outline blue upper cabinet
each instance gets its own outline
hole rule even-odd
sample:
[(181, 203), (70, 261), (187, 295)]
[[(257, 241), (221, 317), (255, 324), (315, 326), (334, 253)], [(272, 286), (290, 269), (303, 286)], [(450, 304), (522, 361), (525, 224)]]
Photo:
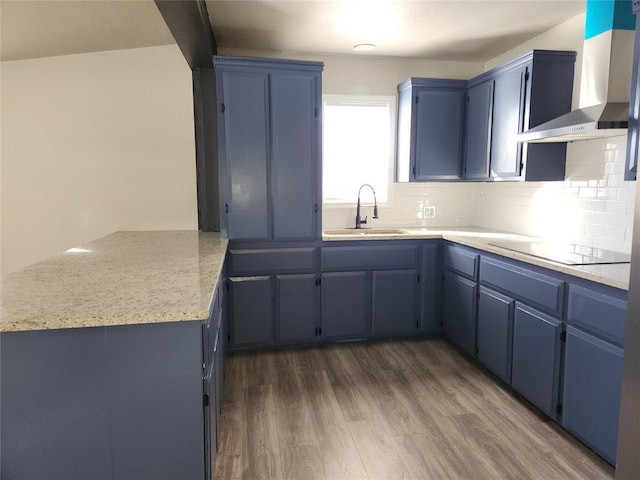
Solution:
[(398, 108), (398, 138), (397, 181), (437, 181), (461, 179), (462, 157), (463, 152), (466, 86), (467, 81), (418, 78), (411, 78), (398, 86), (399, 99)]
[(230, 239), (287, 241), (314, 240), (319, 236), (321, 222), (320, 218), (321, 104), (321, 63), (282, 60), (215, 56), (214, 61), (217, 85), (219, 175), (221, 202), (221, 224)]
[(465, 178), (469, 180), (514, 180), (541, 181), (564, 180), (566, 156), (566, 144), (522, 144), (517, 142), (517, 134), (570, 111), (571, 107), (575, 58), (575, 52), (535, 50), (523, 56), (474, 78), (469, 81), (465, 160)]
[(640, 138), (639, 139), (640, 107), (640, 92), (639, 77), (638, 73), (640, 60), (640, 3), (634, 2), (634, 12), (636, 15), (636, 21), (634, 53), (633, 62), (630, 100), (627, 153), (626, 160), (625, 180), (635, 180), (637, 175), (638, 153)]

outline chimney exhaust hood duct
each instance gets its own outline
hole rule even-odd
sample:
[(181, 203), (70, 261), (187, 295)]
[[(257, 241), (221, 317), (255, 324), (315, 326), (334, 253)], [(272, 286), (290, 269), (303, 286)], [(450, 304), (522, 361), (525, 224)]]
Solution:
[(583, 51), (579, 109), (573, 111), (523, 132), (517, 137), (519, 142), (538, 143), (556, 143), (627, 135), (634, 41), (635, 17), (632, 12), (631, 0), (587, 0), (585, 35)]

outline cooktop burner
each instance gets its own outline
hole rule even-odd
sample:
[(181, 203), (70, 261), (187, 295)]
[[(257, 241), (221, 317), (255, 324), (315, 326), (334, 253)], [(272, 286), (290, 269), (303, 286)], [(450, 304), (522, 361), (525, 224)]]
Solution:
[(541, 242), (528, 242), (507, 241), (503, 242), (490, 242), (489, 244), (495, 246), (541, 258), (568, 265), (618, 264), (621, 263), (630, 263), (631, 259), (630, 254), (618, 252), (576, 244), (572, 244)]

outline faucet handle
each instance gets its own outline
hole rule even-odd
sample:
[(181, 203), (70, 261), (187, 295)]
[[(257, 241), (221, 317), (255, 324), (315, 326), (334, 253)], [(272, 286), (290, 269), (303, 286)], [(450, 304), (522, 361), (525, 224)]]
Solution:
[(367, 218), (368, 218), (366, 215), (364, 219), (359, 222), (362, 224), (366, 224), (367, 222)]

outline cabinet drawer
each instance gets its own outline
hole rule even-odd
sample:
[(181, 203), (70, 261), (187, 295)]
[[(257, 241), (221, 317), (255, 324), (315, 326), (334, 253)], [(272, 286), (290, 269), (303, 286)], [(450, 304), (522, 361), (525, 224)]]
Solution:
[(561, 280), (518, 266), (489, 258), (482, 257), (480, 264), (480, 279), (483, 283), (492, 285), (528, 303), (560, 316), (563, 312), (563, 306), (566, 284)]
[(268, 274), (279, 273), (300, 273), (312, 271), (314, 267), (314, 248), (288, 248), (286, 249), (267, 249), (245, 250), (230, 250), (230, 256), (231, 274), (235, 276)]
[(443, 259), (444, 267), (450, 270), (475, 280), (477, 279), (479, 254), (465, 248), (451, 245), (446, 245), (444, 249), (444, 257)]
[(568, 323), (578, 326), (618, 345), (623, 346), (624, 331), (627, 309), (627, 303), (624, 299), (611, 296), (593, 290), (570, 285), (569, 292)]
[(363, 270), (382, 268), (391, 268), (396, 269), (418, 267), (418, 245), (397, 245), (395, 246), (337, 247), (328, 247), (322, 248), (321, 255), (321, 267), (323, 271), (358, 269)]

